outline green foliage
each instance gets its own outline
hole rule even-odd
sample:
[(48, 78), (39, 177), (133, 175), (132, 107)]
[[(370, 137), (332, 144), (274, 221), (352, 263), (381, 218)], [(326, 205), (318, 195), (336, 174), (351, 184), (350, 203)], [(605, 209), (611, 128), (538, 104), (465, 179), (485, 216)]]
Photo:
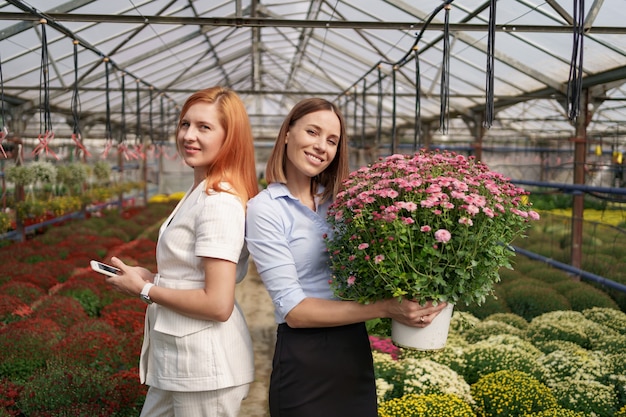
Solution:
[(614, 417), (626, 417), (626, 405), (624, 405), (624, 406), (620, 408), (618, 412), (617, 411)]
[(64, 334), (60, 326), (51, 320), (43, 319), (30, 319), (12, 323), (0, 329), (0, 372), (0, 376), (16, 381), (24, 381), (36, 370), (44, 367), (52, 351), (53, 346), (61, 339)]
[(79, 302), (89, 317), (98, 317), (102, 305), (99, 294), (99, 290), (91, 283), (74, 280), (74, 281), (66, 283), (58, 290), (57, 294), (65, 296), (71, 297)]
[(55, 216), (60, 216), (71, 213), (79, 211), (82, 207), (82, 203), (81, 199), (77, 197), (67, 196), (59, 196), (50, 199), (46, 203), (46, 207), (47, 211)]
[[(614, 354), (621, 353), (626, 351), (626, 335), (616, 334), (611, 333), (613, 332), (605, 332), (607, 331), (599, 333), (596, 337), (592, 337), (590, 341), (591, 343), (591, 348), (595, 350), (601, 351), (607, 354)], [(606, 329), (606, 327), (602, 326)]]
[(582, 260), (581, 269), (600, 276), (608, 277), (612, 276), (612, 274), (615, 268), (615, 257), (599, 253), (596, 253), (591, 256), (584, 256)]
[(0, 294), (3, 294), (17, 297), (18, 299), (27, 304), (29, 304), (33, 302), (37, 299), (45, 294), (43, 289), (31, 283), (12, 280), (0, 286)]
[(516, 292), (519, 287), (526, 287), (547, 288), (551, 288), (551, 285), (543, 280), (532, 277), (536, 270), (531, 271), (533, 272), (526, 272), (524, 276), (517, 279), (511, 280), (506, 283), (502, 283), (501, 285), (505, 292)]
[[(610, 241), (599, 249), (599, 253), (610, 256), (615, 259), (623, 259), (626, 255), (626, 241), (619, 241), (617, 237)], [(626, 229), (626, 222), (623, 226), (619, 228)]]
[[(621, 310), (626, 312), (626, 292), (622, 292), (616, 289), (609, 288), (605, 290), (615, 301), (618, 305)], [(622, 273), (613, 277), (615, 281), (620, 283), (626, 285), (626, 272)]]
[(581, 347), (586, 349), (590, 347), (590, 340), (589, 336), (583, 327), (583, 324), (586, 320), (580, 312), (562, 311), (556, 311), (536, 316), (530, 323), (527, 330), (526, 337), (534, 343), (556, 340), (569, 341), (574, 343)]
[(557, 284), (561, 282), (567, 281), (571, 281), (571, 277), (563, 271), (543, 264), (541, 268), (532, 269), (532, 272), (527, 273), (527, 277), (531, 277), (535, 279), (539, 280), (543, 283), (550, 284)]
[(503, 283), (504, 284), (515, 280), (521, 278), (525, 276), (524, 272), (517, 268), (517, 265), (513, 265), (514, 269), (502, 268), (499, 272), (501, 279), (500, 283), (495, 288), (501, 287)]
[[(572, 197), (570, 194), (540, 193), (531, 193), (529, 198), (532, 202), (534, 207), (538, 210), (550, 210), (559, 208), (563, 209), (572, 207)], [(591, 202), (596, 200), (592, 200), (588, 203), (591, 204)]]
[(403, 387), (401, 383), (402, 364), (400, 361), (394, 360), (390, 354), (376, 351), (372, 351), (375, 376), (377, 380), (377, 394), (379, 401), (389, 400), (387, 399), (397, 398), (403, 395)]
[(109, 333), (97, 331), (89, 331), (82, 333), (73, 333), (67, 336), (54, 346), (50, 357), (53, 362), (70, 366), (79, 366), (91, 369), (96, 369), (110, 373), (123, 369), (128, 361), (127, 355), (132, 355), (132, 352), (124, 352), (123, 337), (115, 337)]
[(391, 379), (395, 389), (398, 389), (402, 395), (411, 394), (449, 394), (454, 395), (462, 399), (469, 404), (473, 403), (470, 392), (470, 386), (459, 374), (449, 367), (429, 359), (425, 358), (418, 359), (414, 358), (408, 358), (401, 361), (398, 366), (396, 374)]
[(557, 408), (551, 408), (547, 410), (542, 411), (525, 415), (524, 417), (588, 417), (588, 414), (583, 413), (564, 408), (559, 407)]
[(568, 279), (552, 284), (552, 288), (558, 292), (563, 294), (574, 289), (580, 288), (581, 284), (593, 288), (593, 287), (580, 281), (573, 279)]
[(33, 308), (34, 312), (33, 316), (39, 318), (45, 318), (53, 320), (64, 328), (68, 328), (76, 323), (87, 319), (88, 317), (84, 309), (78, 300), (68, 296), (58, 295), (50, 296), (42, 297), (39, 301)]
[[(533, 274), (531, 272), (538, 270), (542, 270), (546, 268), (546, 265), (542, 262), (537, 261), (521, 256), (517, 256), (513, 263), (514, 270), (519, 272), (525, 276), (529, 276)], [(531, 232), (536, 229), (536, 226), (530, 229)]]
[(31, 199), (27, 199), (16, 203), (15, 207), (16, 217), (23, 220), (28, 219), (34, 219), (38, 220), (42, 218), (46, 214), (47, 210), (47, 206), (45, 201)]
[(57, 178), (57, 170), (56, 166), (49, 162), (45, 161), (37, 161), (30, 164), (31, 169), (33, 170), (34, 176), (36, 181), (41, 183), (54, 184)]
[(40, 417), (53, 415), (57, 417), (104, 417), (111, 416), (119, 406), (110, 403), (108, 395), (115, 387), (113, 382), (104, 371), (60, 364), (52, 364), (46, 368), (39, 371), (29, 380), (24, 385), (23, 392), (18, 402), (19, 407), (26, 416)]
[(575, 343), (570, 341), (556, 340), (538, 340), (533, 342), (533, 345), (543, 352), (544, 354), (548, 354), (557, 351), (571, 352), (575, 352), (581, 349), (579, 345)]
[(548, 386), (552, 387), (564, 381), (578, 381), (582, 380), (595, 381), (602, 381), (612, 371), (605, 361), (605, 354), (601, 352), (591, 351), (581, 348), (574, 351), (570, 350), (564, 351), (557, 350), (540, 357), (538, 361), (544, 370), (545, 374), (544, 381)]
[(67, 336), (72, 336), (76, 334), (81, 334), (85, 333), (94, 332), (106, 334), (116, 338), (122, 337), (123, 333), (112, 325), (104, 320), (100, 320), (96, 318), (90, 318), (90, 319), (77, 323), (73, 326), (67, 331)]
[(573, 310), (580, 311), (594, 307), (619, 309), (617, 303), (608, 295), (604, 292), (586, 284), (582, 283), (581, 284), (563, 293), (569, 302)]
[(59, 183), (65, 186), (70, 194), (82, 193), (82, 186), (86, 181), (88, 177), (89, 167), (83, 163), (69, 163), (71, 164), (60, 165), (58, 168), (58, 177)]
[(604, 385), (599, 382), (590, 380), (569, 380), (559, 382), (552, 386), (552, 391), (559, 404), (563, 407), (569, 409), (598, 417), (613, 417), (617, 409), (617, 399), (612, 387)]
[(103, 185), (109, 182), (111, 174), (111, 169), (110, 164), (104, 161), (99, 161), (94, 164), (92, 171), (97, 183)]
[(496, 284), (494, 287), (494, 295), (490, 296), (487, 296), (483, 303), (481, 304), (474, 302), (464, 306), (463, 304), (455, 306), (456, 309), (470, 313), (479, 319), (483, 319), (491, 315), (499, 313), (506, 313), (510, 311), (506, 301), (505, 290), (499, 286), (501, 284)]
[(604, 325), (618, 332), (623, 335), (626, 335), (626, 314), (625, 312), (610, 308), (593, 307), (582, 311), (583, 316), (588, 319)]
[(508, 324), (521, 330), (525, 330), (528, 326), (528, 321), (522, 317), (518, 315), (511, 313), (497, 313), (489, 316), (484, 319), (487, 320), (496, 321)]
[(609, 356), (608, 359), (611, 363), (612, 373), (603, 380), (603, 384), (614, 386), (619, 406), (626, 405), (626, 351), (623, 351)]
[(378, 318), (366, 321), (366, 328), (369, 335), (391, 337), (391, 319)]
[(520, 338), (512, 336), (508, 336), (509, 341), (514, 341), (514, 343), (501, 343), (504, 340), (508, 340), (498, 336), (493, 336), (487, 339), (469, 346), (462, 353), (465, 365), (464, 369), (461, 372), (465, 379), (469, 384), (473, 384), (485, 375), (498, 371), (506, 370), (523, 372), (540, 380), (543, 376), (543, 371), (537, 360), (539, 352), (530, 345), (524, 343)]
[(475, 417), (476, 415), (468, 404), (464, 403), (460, 398), (450, 394), (437, 394), (423, 395), (409, 394), (400, 398), (396, 398), (383, 403), (379, 407), (379, 417)]
[(20, 320), (22, 317), (22, 315), (28, 314), (29, 307), (18, 298), (17, 297), (0, 293), (0, 325)]
[(0, 234), (1, 234), (5, 233), (11, 229), (12, 224), (12, 220), (11, 216), (8, 212), (0, 211)]
[(523, 372), (503, 370), (485, 375), (471, 386), (472, 395), (476, 403), (476, 413), (478, 417), (522, 417), (529, 413), (539, 412), (556, 407), (557, 403), (549, 388), (531, 376)]
[[(618, 210), (604, 210), (596, 215), (596, 221), (586, 220), (583, 229), (582, 249), (583, 257), (581, 266), (583, 270), (602, 276), (622, 284), (626, 284), (626, 272), (623, 267), (626, 257), (626, 235), (623, 228), (615, 227), (601, 224), (604, 218), (613, 218), (621, 216), (619, 207)], [(546, 212), (542, 212), (542, 218), (528, 233), (529, 237), (517, 244), (541, 255), (566, 263), (571, 263), (571, 220), (570, 207), (564, 207), (568, 209), (561, 215)], [(589, 284), (609, 295), (622, 310), (626, 312), (626, 294), (615, 289), (605, 287), (589, 281)], [(584, 308), (585, 299), (574, 294), (575, 302), (580, 302), (581, 306), (575, 308)], [(604, 306), (606, 301), (592, 295), (591, 300)], [(525, 272), (526, 264), (515, 265), (517, 270)], [(534, 277), (545, 277), (540, 274), (530, 274)], [(565, 288), (560, 286), (557, 290), (565, 292)], [(589, 218), (586, 210), (585, 219)]]
[[(561, 247), (562, 240), (560, 239), (553, 241), (547, 239), (554, 239), (557, 237), (553, 235), (547, 235), (543, 236), (545, 240), (538, 240), (530, 242), (524, 242), (523, 247), (530, 251), (547, 257), (560, 262), (569, 263), (571, 256), (571, 249)], [(546, 268), (545, 263), (543, 268)]]
[(6, 168), (5, 171), (5, 177), (7, 182), (15, 184), (17, 186), (26, 186), (31, 184), (36, 181), (36, 175), (33, 169), (28, 166), (24, 165), (14, 165)]
[(482, 340), (485, 340), (494, 335), (512, 335), (522, 337), (524, 333), (523, 330), (503, 322), (491, 320), (484, 320), (466, 333), (466, 340), (471, 343), (475, 343)]
[(569, 303), (565, 297), (559, 294), (553, 289), (546, 287), (542, 288), (535, 285), (520, 285), (507, 291), (507, 298), (506, 300), (511, 312), (520, 316), (530, 321), (535, 317), (547, 312), (570, 309)]
[(111, 237), (118, 238), (125, 242), (129, 242), (135, 234), (132, 233), (132, 231), (125, 230), (123, 227), (111, 227), (107, 229), (100, 232), (103, 237)]

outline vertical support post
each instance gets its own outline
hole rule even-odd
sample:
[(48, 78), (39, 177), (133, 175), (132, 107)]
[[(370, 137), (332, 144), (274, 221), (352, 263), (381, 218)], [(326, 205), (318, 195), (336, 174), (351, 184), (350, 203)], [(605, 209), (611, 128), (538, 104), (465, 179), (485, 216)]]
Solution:
[(483, 142), (484, 136), (488, 128), (485, 125), (485, 117), (486, 117), (485, 113), (481, 113), (479, 119), (475, 121), (476, 125), (474, 142), (472, 147), (474, 155), (477, 161), (482, 161)]
[[(587, 133), (586, 129), (589, 122), (590, 117), (588, 109), (589, 97), (589, 91), (584, 89), (584, 95), (583, 106), (576, 120), (576, 135), (574, 139), (574, 185), (584, 185), (585, 181), (585, 171), (587, 144)], [(571, 247), (571, 265), (576, 268), (581, 269), (582, 259), (582, 245), (584, 210), (584, 193), (580, 192), (576, 192), (573, 196), (572, 212)], [(580, 280), (580, 277), (574, 277), (575, 280)]]
[(392, 96), (392, 119), (391, 142), (391, 154), (396, 154), (398, 151), (399, 140), (397, 132), (397, 76), (398, 66), (394, 65), (392, 69), (392, 87), (393, 91)]
[[(124, 175), (125, 177), (124, 166), (124, 158), (121, 150), (118, 144), (117, 151), (117, 161), (119, 172), (119, 184), (123, 184), (125, 180)], [(120, 186), (118, 196), (118, 210), (121, 214), (123, 211), (124, 196), (123, 187)]]

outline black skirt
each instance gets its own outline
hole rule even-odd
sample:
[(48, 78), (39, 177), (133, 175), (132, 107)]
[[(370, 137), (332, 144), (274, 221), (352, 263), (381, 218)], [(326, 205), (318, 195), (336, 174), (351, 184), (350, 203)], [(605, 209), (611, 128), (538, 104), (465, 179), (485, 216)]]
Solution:
[(377, 405), (375, 381), (372, 356), (368, 337), (364, 322), (352, 325), (324, 328), (294, 329), (285, 324), (278, 325), (277, 340), (270, 383), (269, 401), (271, 417), (377, 417)]

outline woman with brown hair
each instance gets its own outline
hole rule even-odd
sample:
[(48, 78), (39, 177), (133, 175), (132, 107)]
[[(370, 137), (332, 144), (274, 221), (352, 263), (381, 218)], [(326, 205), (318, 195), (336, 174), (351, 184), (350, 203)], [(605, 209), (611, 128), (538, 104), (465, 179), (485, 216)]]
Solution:
[(270, 412), (272, 417), (377, 417), (377, 401), (371, 349), (364, 321), (380, 317), (388, 317), (416, 327), (426, 327), (446, 304), (421, 306), (413, 301), (390, 299), (366, 305), (335, 299), (328, 283), (331, 275), (323, 235), (331, 231), (326, 219), (327, 210), (348, 172), (348, 148), (344, 118), (334, 103), (318, 98), (310, 98), (297, 103), (282, 124), (266, 169), (268, 187), (248, 202), (246, 237), (247, 244), (258, 271), (273, 301), (278, 328), (269, 393)]

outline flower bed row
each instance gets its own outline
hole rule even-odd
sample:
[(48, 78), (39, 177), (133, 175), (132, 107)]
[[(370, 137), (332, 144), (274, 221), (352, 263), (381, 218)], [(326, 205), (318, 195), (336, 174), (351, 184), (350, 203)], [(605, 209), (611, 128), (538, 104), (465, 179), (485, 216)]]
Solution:
[[(146, 388), (139, 383), (136, 369), (141, 342), (145, 304), (111, 290), (99, 275), (88, 268), (88, 260), (120, 256), (126, 261), (155, 269), (154, 251), (158, 226), (173, 206), (166, 202), (125, 211), (121, 216), (116, 210), (51, 228), (46, 233), (24, 242), (10, 244), (0, 250), (0, 352), (0, 416), (138, 416)], [(479, 318), (467, 312), (456, 312), (448, 344), (443, 351), (428, 354), (401, 350), (392, 346), (387, 338), (372, 338), (378, 383), (381, 416), (518, 416), (547, 417), (590, 416), (625, 417), (626, 317), (616, 308), (587, 306), (579, 311), (556, 311), (525, 318), (517, 314), (501, 313)], [(507, 297), (515, 293), (514, 288), (507, 288)]]
[(138, 382), (137, 363), (142, 340), (145, 303), (112, 290), (105, 283), (102, 276), (88, 268), (90, 259), (103, 259), (116, 254), (130, 264), (140, 264), (156, 270), (154, 257), (157, 228), (172, 208), (172, 204), (154, 204), (147, 210), (135, 207), (125, 209), (120, 216), (118, 210), (104, 211), (84, 220), (78, 220), (48, 229), (45, 233), (23, 242), (13, 242), (0, 249), (0, 258), (3, 265), (0, 274), (0, 358), (0, 416), (104, 416), (133, 417), (138, 415), (147, 389)]
[(555, 311), (538, 316), (529, 322), (515, 314), (499, 313), (480, 320), (468, 313), (454, 312), (447, 348), (437, 352), (421, 352), (396, 348), (387, 338), (371, 337), (374, 357), (381, 417), (426, 416), (509, 417), (513, 416), (598, 417), (626, 417), (626, 314), (616, 309), (592, 308), (581, 312), (571, 311)]

